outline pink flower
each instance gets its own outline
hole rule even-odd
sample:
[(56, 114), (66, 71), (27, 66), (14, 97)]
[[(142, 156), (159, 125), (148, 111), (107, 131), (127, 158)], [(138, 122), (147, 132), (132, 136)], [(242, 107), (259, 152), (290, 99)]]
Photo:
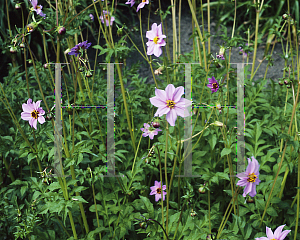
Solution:
[(283, 229), (285, 225), (283, 225), (279, 226), (275, 231), (273, 235), (273, 233), (271, 229), (271, 228), (266, 227), (266, 231), (267, 237), (254, 238), (256, 239), (254, 240), (283, 240), (291, 230), (286, 230), (282, 232), (282, 228)]
[(237, 182), (238, 187), (239, 186), (246, 186), (244, 190), (243, 197), (247, 197), (245, 196), (249, 193), (250, 196), (253, 197), (256, 195), (256, 185), (257, 185), (261, 182), (259, 179), (259, 164), (257, 160), (252, 156), (252, 162), (249, 157), (248, 159), (248, 165), (245, 172), (237, 174), (236, 176), (241, 179)]
[(103, 12), (104, 16), (103, 18), (103, 15), (102, 15), (99, 17), (102, 23), (104, 23), (104, 17), (105, 17), (106, 21), (106, 26), (109, 26), (109, 17), (110, 19), (110, 25), (112, 25), (114, 20), (116, 19), (112, 16), (109, 16), (110, 12), (109, 14), (109, 11), (105, 11), (105, 10)]
[(211, 88), (212, 93), (215, 92), (217, 92), (219, 88), (219, 84), (218, 83), (212, 75), (212, 78), (211, 79), (209, 78), (208, 77), (209, 83), (207, 86), (207, 87)]
[(167, 113), (166, 118), (167, 120), (171, 126), (175, 126), (175, 122), (177, 118), (177, 114), (178, 115), (182, 117), (186, 117), (190, 115), (187, 111), (186, 108), (192, 104), (192, 101), (180, 97), (184, 94), (184, 89), (182, 86), (175, 88), (173, 84), (169, 84), (166, 88), (167, 89), (163, 90), (155, 89), (155, 92), (156, 96), (151, 98), (150, 99), (151, 104), (159, 108), (158, 109), (155, 114), (155, 116), (159, 116), (159, 117)]
[(144, 4), (149, 4), (149, 0), (142, 0), (142, 2), (138, 5), (137, 10), (136, 12), (140, 11), (138, 10), (144, 7), (146, 5)]
[(27, 104), (22, 104), (22, 107), (23, 111), (21, 114), (21, 118), (24, 120), (29, 121), (30, 126), (35, 128), (36, 130), (37, 128), (37, 122), (38, 120), (40, 124), (43, 124), (45, 122), (45, 118), (41, 115), (45, 115), (45, 111), (40, 107), (40, 103), (42, 100), (37, 101), (36, 104), (34, 101), (32, 104), (32, 99), (29, 98), (27, 102)]
[[(131, 4), (131, 8), (135, 3), (135, 0), (129, 0), (124, 4)], [(140, 5), (140, 4), (139, 3), (139, 5)]]
[(166, 36), (162, 34), (162, 29), (161, 24), (157, 26), (156, 22), (152, 24), (152, 29), (151, 31), (147, 31), (146, 36), (147, 37), (149, 41), (145, 44), (148, 46), (147, 51), (147, 55), (151, 55), (153, 54), (157, 57), (159, 57), (162, 53), (161, 47), (166, 45), (166, 42), (162, 39), (165, 38), (166, 38)]
[(158, 133), (158, 131), (162, 131), (161, 129), (150, 127), (150, 125), (146, 123), (144, 123), (144, 128), (141, 128), (141, 131), (145, 132), (141, 135), (144, 137), (145, 137), (149, 136), (152, 141), (155, 134), (156, 136)]
[[(155, 193), (155, 200), (156, 202), (160, 200), (158, 199), (161, 199), (161, 182), (155, 181), (155, 185), (151, 187), (150, 186), (151, 191), (150, 195), (154, 195)], [(163, 191), (163, 201), (165, 200), (165, 196), (167, 193)], [(166, 185), (163, 185), (163, 190), (166, 190)]]
[(37, 14), (43, 17), (47, 16), (46, 15), (46, 13), (45, 15), (42, 11), (43, 6), (39, 5), (37, 5), (38, 1), (39, 0), (30, 0), (31, 5), (32, 4), (34, 11), (36, 11)]

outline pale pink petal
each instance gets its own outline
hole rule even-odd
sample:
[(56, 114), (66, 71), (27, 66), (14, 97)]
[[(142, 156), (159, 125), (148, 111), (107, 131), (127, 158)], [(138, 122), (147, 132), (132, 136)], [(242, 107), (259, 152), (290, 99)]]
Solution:
[(279, 239), (280, 236), (283, 229), (285, 225), (282, 225), (278, 227), (277, 228), (274, 232), (274, 237), (278, 239)]
[(31, 113), (26, 112), (22, 112), (21, 115), (21, 117), (22, 119), (27, 121), (31, 119), (32, 117), (31, 118)]
[(22, 108), (24, 112), (28, 112), (31, 113), (34, 109), (33, 105), (31, 104), (27, 104), (23, 103), (22, 106)]
[(162, 54), (162, 50), (161, 50), (160, 46), (159, 46), (156, 44), (155, 43), (154, 50), (154, 54), (157, 58), (158, 57)]
[(171, 126), (175, 126), (175, 122), (177, 118), (177, 116), (176, 111), (172, 110), (170, 110), (170, 112), (166, 115), (166, 119), (169, 123)]
[(266, 233), (268, 238), (270, 239), (275, 238), (271, 229), (271, 228), (266, 227)]
[(165, 90), (166, 94), (166, 100), (173, 100), (173, 96), (175, 91), (175, 88), (173, 84), (168, 84), (168, 85)]
[(269, 240), (269, 238), (265, 237), (261, 237), (259, 238), (255, 238), (255, 240)]
[(37, 2), (39, 1), (36, 0), (31, 0), (31, 3), (34, 8), (37, 6)]
[(279, 236), (278, 240), (282, 240), (286, 237), (289, 232), (291, 232), (291, 230), (286, 230), (282, 232), (280, 238)]
[(154, 32), (152, 31), (147, 31), (146, 33), (146, 37), (151, 40), (153, 40), (156, 36)]
[(151, 104), (155, 106), (156, 107), (166, 107), (166, 102), (162, 100), (158, 97), (157, 96), (150, 98), (150, 100)]
[(163, 186), (162, 190), (166, 190), (166, 185), (163, 185)]
[(254, 173), (255, 167), (255, 163), (253, 160), (250, 164), (249, 171), (249, 173)]
[(157, 26), (157, 33), (160, 38), (162, 34), (162, 25), (161, 24)]
[(161, 47), (166, 45), (166, 42), (162, 39), (160, 39), (158, 43), (159, 46)]
[(240, 173), (236, 175), (238, 178), (247, 178), (247, 174), (246, 176), (245, 172), (241, 173)]
[(39, 123), (42, 124), (45, 122), (45, 118), (43, 116), (39, 116), (38, 119)]
[(158, 108), (158, 109), (155, 114), (155, 116), (159, 116), (159, 117), (165, 114), (167, 114), (171, 111), (169, 107), (165, 106), (166, 107), (162, 107)]
[(173, 94), (173, 98), (172, 100), (176, 103), (180, 101), (181, 97), (184, 93), (184, 87), (180, 86), (181, 87), (177, 87), (174, 92)]
[(161, 184), (160, 186), (160, 182), (157, 181), (156, 180), (154, 185), (158, 188), (160, 188)]
[(149, 134), (150, 139), (153, 140), (154, 136), (154, 134), (155, 133), (151, 132)]
[(40, 106), (40, 104), (42, 100), (37, 101), (35, 104), (33, 101), (34, 109), (37, 110)]
[(158, 199), (161, 199), (161, 194), (156, 194), (155, 196), (155, 200), (156, 202), (160, 200)]
[(150, 42), (150, 44), (148, 46), (147, 51), (147, 55), (152, 55), (154, 52), (155, 43), (154, 42)]
[(165, 90), (161, 90), (156, 88), (155, 91), (155, 95), (160, 98), (163, 102), (167, 102), (165, 101), (169, 99), (167, 99), (167, 94)]

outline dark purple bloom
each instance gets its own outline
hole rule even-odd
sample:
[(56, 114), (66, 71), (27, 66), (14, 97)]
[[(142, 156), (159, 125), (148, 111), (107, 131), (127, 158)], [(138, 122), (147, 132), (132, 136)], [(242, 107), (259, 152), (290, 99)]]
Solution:
[(91, 46), (91, 43), (87, 43), (87, 40), (78, 44), (74, 47), (71, 50), (68, 54), (71, 55), (75, 55), (76, 58), (82, 51), (82, 50), (87, 49)]
[(211, 88), (212, 93), (215, 92), (217, 92), (219, 88), (219, 84), (218, 83), (212, 75), (212, 78), (208, 78), (209, 82), (210, 83), (206, 86), (210, 88)]

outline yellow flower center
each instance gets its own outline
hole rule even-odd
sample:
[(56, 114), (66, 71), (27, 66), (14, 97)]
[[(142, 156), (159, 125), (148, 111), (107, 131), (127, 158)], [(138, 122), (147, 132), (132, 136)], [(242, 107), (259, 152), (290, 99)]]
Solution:
[(175, 104), (175, 102), (171, 100), (167, 100), (166, 103), (167, 101), (167, 106), (172, 109), (174, 108)]
[(29, 26), (28, 28), (27, 26), (27, 31), (30, 32), (34, 29), (33, 28)]
[(248, 179), (246, 180), (249, 182), (253, 182), (251, 183), (255, 182), (255, 181), (257, 177), (254, 173), (252, 173), (248, 175)]
[(159, 37), (157, 35), (153, 40), (153, 41), (156, 45), (159, 39)]
[(146, 0), (142, 0), (142, 2), (146, 2)]
[(35, 119), (39, 118), (38, 117), (39, 112), (35, 110), (34, 109), (31, 113), (31, 117)]
[(107, 14), (105, 16), (106, 20), (110, 19), (109, 18)]
[(40, 8), (39, 4), (37, 7), (36, 5), (36, 9), (40, 9)]
[(212, 83), (213, 89), (217, 89), (218, 88), (218, 84), (217, 83), (213, 83), (213, 85)]
[(161, 194), (161, 188), (157, 188), (157, 193), (160, 194)]

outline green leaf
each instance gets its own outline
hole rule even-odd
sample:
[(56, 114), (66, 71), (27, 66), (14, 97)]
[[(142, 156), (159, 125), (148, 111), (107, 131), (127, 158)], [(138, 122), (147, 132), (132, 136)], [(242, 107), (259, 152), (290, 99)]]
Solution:
[(273, 207), (269, 206), (266, 212), (271, 216), (276, 217), (274, 216), (278, 216), (277, 212), (276, 211)]
[(221, 152), (221, 158), (225, 155), (227, 155), (231, 153), (231, 149), (227, 148), (223, 148), (223, 150)]
[(21, 197), (23, 197), (23, 196), (26, 191), (28, 187), (29, 186), (22, 186), (20, 191), (21, 193)]
[(28, 164), (30, 164), (31, 160), (36, 157), (36, 154), (32, 153), (31, 152), (28, 156), (28, 160), (27, 158)]
[(154, 210), (153, 205), (148, 198), (149, 197), (145, 197), (140, 195), (139, 197), (141, 198), (144, 203), (144, 204), (146, 207), (149, 214), (149, 216), (151, 219), (154, 214)]
[(211, 149), (215, 149), (214, 148), (216, 144), (217, 140), (216, 134), (212, 135), (208, 141), (211, 147)]
[(57, 190), (55, 189), (60, 189), (61, 187), (59, 183), (58, 182), (54, 182), (52, 183), (48, 186), (48, 189), (51, 191)]

